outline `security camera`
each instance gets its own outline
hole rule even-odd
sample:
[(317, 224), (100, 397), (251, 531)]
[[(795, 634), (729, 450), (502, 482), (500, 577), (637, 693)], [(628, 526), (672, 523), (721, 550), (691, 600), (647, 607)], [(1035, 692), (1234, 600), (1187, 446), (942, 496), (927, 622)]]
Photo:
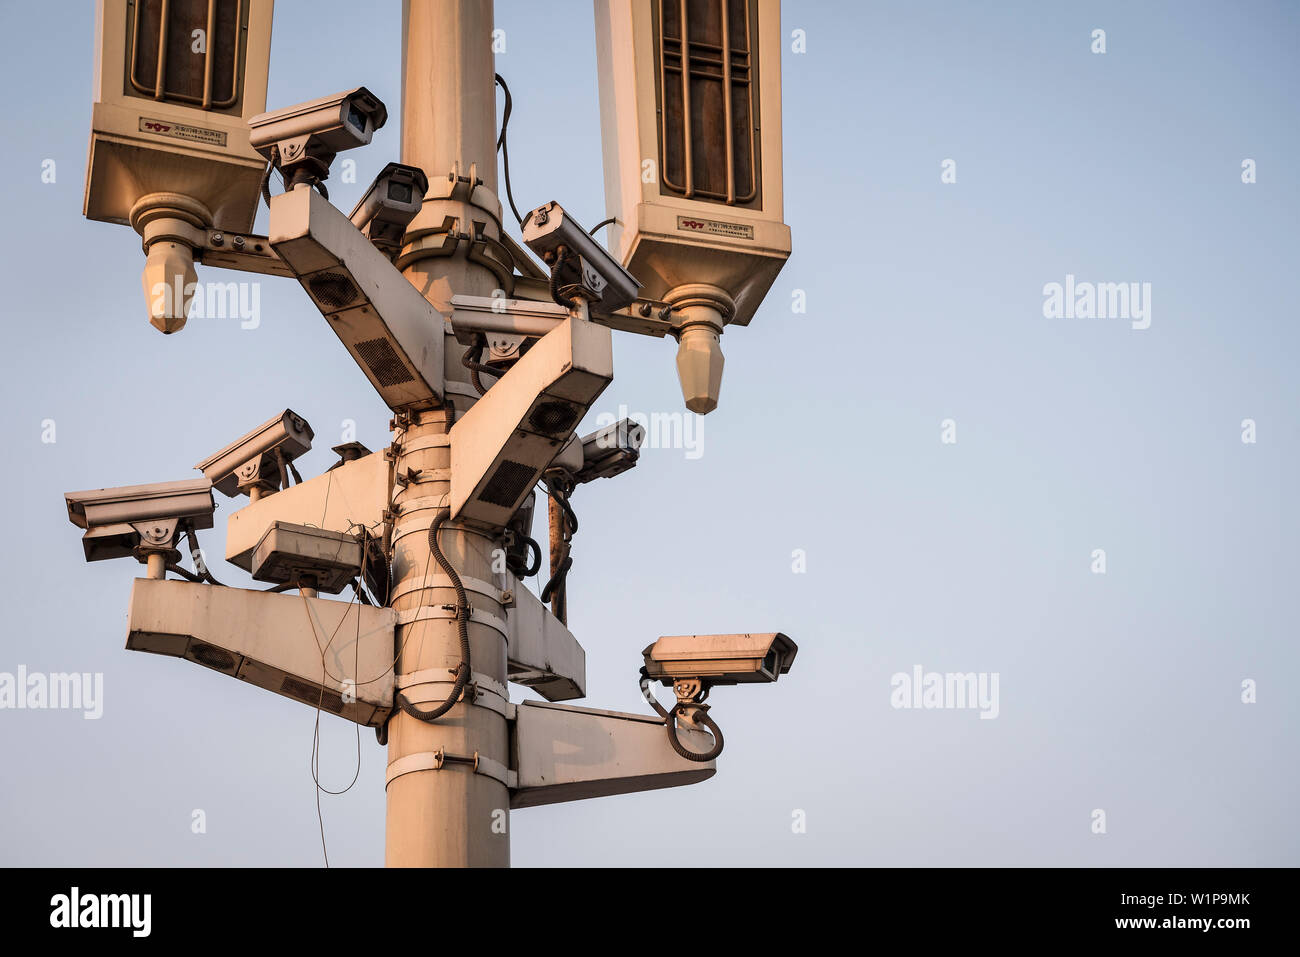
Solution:
[(216, 489), (231, 498), (246, 493), (255, 501), (263, 494), (273, 493), (288, 485), (288, 471), (296, 458), (310, 450), (314, 433), (307, 421), (287, 408), (283, 413), (267, 421), (235, 442), (196, 465)]
[(557, 203), (551, 202), (532, 211), (524, 219), (521, 232), (525, 243), (552, 268), (553, 287), (560, 297), (578, 296), (587, 300), (593, 313), (608, 314), (629, 306), (636, 298), (641, 285)]
[(697, 679), (706, 685), (732, 685), (744, 683), (771, 683), (789, 671), (798, 649), (796, 644), (783, 633), (761, 634), (692, 635), (661, 637), (643, 651), (646, 672), (651, 679), (670, 685), (683, 680)]
[(369, 144), (374, 132), (386, 123), (387, 113), (384, 104), (363, 86), (352, 90), (252, 117), (248, 122), (252, 147), (277, 166), (284, 176), (287, 190), (300, 183), (318, 183), (328, 177), (330, 165), (338, 152)]
[[(671, 746), (679, 756), (694, 762), (712, 761), (722, 752), (724, 741), (720, 728), (709, 715), (710, 705), (705, 702), (713, 686), (773, 682), (789, 671), (797, 651), (795, 643), (782, 633), (748, 634), (666, 636), (644, 649), (640, 683), (643, 695), (665, 722)], [(706, 730), (712, 735), (713, 745), (708, 752), (697, 752), (685, 747), (678, 735), (679, 725), (690, 730)], [(677, 700), (671, 709), (666, 709), (656, 700), (649, 687), (656, 680), (672, 687)]]
[(207, 478), (65, 493), (69, 521), (86, 531), (82, 542), (87, 562), (132, 556), (142, 559), (147, 551), (168, 551), (173, 550), (183, 524), (195, 529), (212, 529), (215, 506), (210, 482)]
[(380, 173), (350, 215), (350, 221), (382, 252), (391, 259), (399, 252), (406, 228), (420, 211), (428, 185), (427, 177), (419, 167), (390, 162)]
[(581, 438), (583, 465), (576, 475), (577, 483), (587, 483), (598, 478), (613, 477), (634, 467), (639, 459), (639, 451), (645, 437), (645, 428), (629, 419), (624, 419)]

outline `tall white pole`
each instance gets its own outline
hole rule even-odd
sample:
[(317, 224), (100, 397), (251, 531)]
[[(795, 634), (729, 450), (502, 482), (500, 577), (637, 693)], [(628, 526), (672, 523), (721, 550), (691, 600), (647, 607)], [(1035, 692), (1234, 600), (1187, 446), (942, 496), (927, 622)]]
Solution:
[[(489, 296), (501, 283), (492, 271), (467, 257), (469, 240), (480, 228), (495, 239), (500, 236), (500, 206), (496, 198), (496, 122), (491, 0), (405, 0), (403, 6), (402, 161), (423, 168), (432, 184), (423, 211), (409, 229), (400, 263), (405, 275), (442, 314), (450, 316), (450, 298), (457, 294)], [(509, 793), (500, 773), (510, 764), (504, 703), (506, 690), (506, 639), (500, 627), (507, 613), (492, 583), (493, 540), (474, 530), (445, 525), (437, 540), (465, 587), (474, 614), (468, 625), (476, 704), (460, 703), (431, 723), (397, 710), (389, 726), (386, 858), (388, 866), (509, 866)], [(451, 460), (447, 432), (478, 396), (460, 360), (464, 350), (450, 334), (445, 339), (448, 408), (413, 415), (396, 432), (398, 475), (414, 477), (395, 498), (393, 607), (398, 613), (398, 689), (421, 710), (429, 711), (447, 697), (460, 655), (453, 586), (429, 552), (429, 530), (448, 497)], [(451, 256), (445, 224), (450, 215), (461, 238)], [(469, 178), (472, 166), (483, 187), (464, 182), (453, 192), (446, 187), (453, 177)]]

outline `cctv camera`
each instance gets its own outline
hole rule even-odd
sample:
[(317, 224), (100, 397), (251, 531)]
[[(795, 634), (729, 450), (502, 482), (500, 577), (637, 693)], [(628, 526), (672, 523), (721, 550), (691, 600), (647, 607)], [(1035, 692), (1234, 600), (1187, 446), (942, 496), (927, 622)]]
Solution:
[[(773, 682), (789, 671), (797, 651), (795, 643), (782, 633), (747, 634), (664, 636), (644, 650), (640, 683), (643, 695), (665, 722), (671, 747), (681, 757), (697, 763), (712, 760), (722, 752), (724, 741), (721, 731), (709, 714), (710, 705), (705, 703), (712, 686)], [(709, 730), (714, 744), (706, 753), (686, 748), (678, 736), (679, 725), (691, 730)], [(660, 706), (648, 687), (655, 680), (672, 687), (678, 702), (670, 709)]]
[(420, 168), (397, 163), (388, 163), (350, 214), (350, 220), (379, 250), (392, 259), (399, 251), (406, 228), (420, 211), (428, 185), (427, 177)]
[(523, 221), (522, 232), (524, 242), (552, 268), (554, 288), (558, 286), (559, 296), (565, 296), (567, 290), (589, 301), (592, 313), (608, 314), (628, 306), (636, 299), (640, 284), (557, 203), (551, 202), (530, 212)]
[(286, 410), (196, 466), (216, 489), (231, 498), (246, 493), (255, 501), (263, 494), (273, 493), (288, 485), (288, 470), (293, 460), (310, 450), (314, 432), (306, 421), (291, 410)]
[(577, 483), (587, 483), (598, 478), (613, 477), (636, 466), (639, 456), (639, 451), (645, 437), (645, 428), (629, 419), (624, 419), (581, 438), (583, 464), (576, 476)]
[(330, 165), (338, 152), (369, 144), (374, 132), (386, 123), (387, 113), (384, 103), (363, 87), (252, 117), (248, 122), (252, 147), (277, 165), (284, 177), (287, 190), (302, 182), (317, 184), (328, 177)]
[(643, 651), (646, 672), (651, 679), (660, 681), (665, 685), (672, 685), (679, 681), (697, 679), (706, 685), (731, 685), (745, 683), (771, 683), (789, 671), (798, 649), (796, 644), (783, 633), (762, 634), (692, 635), (662, 637)]
[(82, 542), (87, 562), (142, 554), (142, 550), (166, 551), (173, 549), (183, 523), (197, 529), (212, 529), (215, 504), (208, 478), (172, 482), (65, 493), (69, 521), (86, 531)]

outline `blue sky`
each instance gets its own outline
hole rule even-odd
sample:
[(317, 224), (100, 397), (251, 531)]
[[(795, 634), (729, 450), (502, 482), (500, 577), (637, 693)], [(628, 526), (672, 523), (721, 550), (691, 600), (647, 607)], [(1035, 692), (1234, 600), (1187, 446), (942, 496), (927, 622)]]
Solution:
[[(681, 859), (744, 865), (1294, 865), (1300, 862), (1296, 618), (1300, 382), (1295, 298), (1300, 10), (1293, 3), (785, 3), (783, 21), (785, 210), (796, 250), (749, 328), (728, 330), (721, 407), (702, 421), (702, 455), (651, 448), (632, 473), (582, 489), (569, 623), (588, 651), (588, 706), (639, 712), (638, 652), (658, 634), (785, 630), (801, 645), (795, 670), (776, 686), (718, 690), (711, 701), (728, 743), (715, 778), (688, 788), (520, 811), (511, 817), (515, 865), (642, 864)], [(2, 864), (319, 865), (321, 857), (310, 762), (314, 712), (182, 663), (123, 651), (130, 563), (84, 564), (62, 491), (193, 476), (191, 465), (286, 406), (304, 414), (318, 434), (303, 473), (323, 471), (347, 419), (370, 448), (386, 445), (389, 413), (294, 282), (265, 282), (259, 328), (214, 319), (163, 338), (144, 320), (139, 239), (127, 229), (82, 219), (94, 25), (88, 5), (7, 4), (2, 73), (23, 104), (0, 163), (8, 228), (1, 240), (8, 336), (0, 385), (10, 545), (0, 562), (10, 585), (0, 670), (103, 672), (105, 715), (0, 710), (7, 783), (0, 797)], [(515, 96), (510, 138), (515, 197), (524, 209), (556, 198), (585, 223), (605, 218), (591, 4), (497, 2), (507, 50), (496, 59)], [(274, 108), (364, 83), (399, 114), (399, 4), (277, 3), (268, 105)], [(365, 732), (358, 787), (322, 802), (332, 865), (377, 865), (383, 861), (383, 752)], [(617, 336), (614, 381), (593, 411), (680, 411), (672, 343)], [(891, 708), (891, 676), (924, 670), (999, 674), (1000, 713)], [(1151, 284), (1151, 323), (1043, 316), (1044, 285), (1077, 281)], [(330, 182), (333, 201), (346, 211), (399, 146), (396, 120), (356, 157), (357, 185)], [(356, 759), (353, 727), (328, 718), (321, 755), (325, 784), (347, 784)], [(228, 500), (204, 545), (221, 551)], [(192, 810), (205, 810), (207, 834), (190, 833)]]

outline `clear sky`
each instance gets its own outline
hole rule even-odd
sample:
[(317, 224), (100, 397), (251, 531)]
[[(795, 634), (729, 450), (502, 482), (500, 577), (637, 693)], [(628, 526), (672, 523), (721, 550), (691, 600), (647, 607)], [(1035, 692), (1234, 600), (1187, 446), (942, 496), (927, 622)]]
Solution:
[[(1300, 7), (1290, 2), (874, 2), (784, 4), (785, 210), (796, 250), (749, 328), (728, 330), (721, 407), (703, 420), (700, 450), (648, 449), (634, 472), (581, 489), (569, 623), (588, 651), (588, 706), (644, 712), (635, 682), (640, 649), (659, 634), (785, 630), (801, 647), (794, 671), (775, 686), (719, 689), (711, 699), (728, 741), (715, 778), (689, 788), (525, 810), (511, 816), (515, 865), (681, 863), (824, 865), (1300, 865), (1296, 595), (1300, 448), (1296, 260)], [(182, 662), (123, 650), (132, 562), (84, 563), (63, 491), (197, 476), (191, 465), (287, 406), (313, 423), (317, 447), (298, 464), (310, 476), (329, 466), (347, 419), (371, 449), (386, 445), (389, 413), (295, 282), (265, 281), (258, 327), (205, 319), (163, 338), (143, 318), (140, 241), (129, 229), (82, 219), (94, 24), (88, 4), (5, 3), (0, 71), (12, 99), (0, 173), (4, 204), (3, 492), (8, 522), (0, 672), (102, 672), (103, 718), (68, 711), (0, 710), (0, 864), (317, 865), (322, 861), (310, 764), (314, 711)], [(515, 94), (510, 138), (515, 197), (525, 209), (555, 198), (589, 224), (604, 217), (592, 8), (582, 0), (497, 0), (507, 48), (496, 62)], [(267, 106), (276, 108), (364, 83), (398, 113), (400, 5), (279, 0)], [(321, 802), (332, 865), (383, 863), (385, 753), (365, 730), (358, 786)], [(672, 343), (619, 335), (615, 381), (593, 411), (679, 412)], [(998, 711), (893, 708), (891, 677), (914, 670), (998, 675)], [(1045, 286), (1072, 283), (1139, 283), (1148, 320), (1046, 317)], [(326, 716), (321, 761), (326, 786), (346, 786), (356, 767), (355, 727)], [(356, 158), (357, 184), (329, 183), (345, 212), (399, 146), (396, 119)], [(227, 499), (204, 546), (222, 554)], [(194, 810), (206, 813), (207, 833), (191, 833)]]

